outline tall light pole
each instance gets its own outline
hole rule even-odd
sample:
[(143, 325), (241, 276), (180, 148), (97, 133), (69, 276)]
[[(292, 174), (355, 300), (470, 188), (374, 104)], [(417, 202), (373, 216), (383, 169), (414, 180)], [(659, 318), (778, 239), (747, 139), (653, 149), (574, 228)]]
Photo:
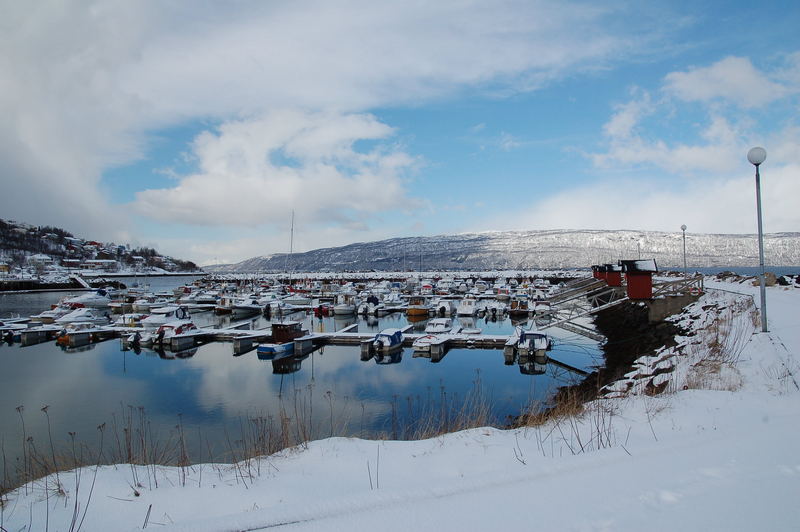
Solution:
[(687, 226), (684, 224), (680, 226), (683, 233), (683, 257), (684, 277), (688, 277), (687, 265), (686, 256), (686, 232)]
[(759, 168), (766, 158), (766, 150), (761, 147), (754, 147), (749, 150), (747, 156), (748, 161), (755, 166), (756, 170), (755, 176), (756, 188), (758, 228), (759, 259), (760, 273), (760, 291), (762, 332), (768, 332), (767, 319), (766, 297), (765, 284), (765, 272), (763, 242), (762, 217)]

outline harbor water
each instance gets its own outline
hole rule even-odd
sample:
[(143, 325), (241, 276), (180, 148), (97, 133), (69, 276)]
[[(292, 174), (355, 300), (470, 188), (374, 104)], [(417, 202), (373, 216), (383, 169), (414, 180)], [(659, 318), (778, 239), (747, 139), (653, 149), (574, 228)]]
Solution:
[[(63, 348), (52, 342), (29, 346), (3, 344), (0, 348), (0, 437), (10, 468), (23, 451), (23, 443), (28, 437), (38, 447), (49, 446), (50, 433), (57, 449), (67, 449), (73, 436), (89, 449), (98, 441), (98, 427), (124, 426), (133, 417), (145, 422), (154, 440), (168, 440), (181, 430), (191, 462), (231, 459), (231, 440), (239, 439), (248, 425), (258, 421), (274, 423), (288, 419), (295, 424), (301, 423), (311, 439), (339, 436), (406, 438), (421, 434), (420, 425), (434, 419), (445, 428), (461, 414), (475, 415), (478, 409), (492, 425), (501, 426), (528, 408), (541, 408), (559, 386), (577, 383), (583, 377), (549, 363), (543, 375), (526, 375), (517, 364), (505, 365), (502, 350), (452, 349), (437, 363), (415, 354), (412, 348), (403, 348), (390, 359), (361, 361), (359, 346), (324, 346), (287, 368), (259, 358), (255, 350), (235, 356), (230, 342), (212, 342), (181, 353), (144, 349), (138, 352), (123, 350), (119, 338), (78, 348)], [(360, 333), (410, 325), (405, 314), (397, 313), (379, 317), (318, 317), (303, 311), (287, 317), (301, 321), (309, 332), (335, 332), (355, 323)], [(555, 344), (550, 357), (588, 372), (603, 361), (597, 342), (553, 328)], [(2, 310), (28, 315), (42, 311), (65, 294), (4, 294)], [(527, 322), (501, 318), (459, 318), (462, 326), (482, 329), (484, 334), (509, 335), (516, 326), (527, 327)], [(193, 320), (199, 327), (225, 327), (231, 319), (207, 312), (193, 315)], [(252, 318), (252, 328), (267, 328), (271, 323), (263, 316)], [(427, 319), (413, 324), (413, 332), (423, 332)], [(178, 286), (186, 280), (172, 280)]]

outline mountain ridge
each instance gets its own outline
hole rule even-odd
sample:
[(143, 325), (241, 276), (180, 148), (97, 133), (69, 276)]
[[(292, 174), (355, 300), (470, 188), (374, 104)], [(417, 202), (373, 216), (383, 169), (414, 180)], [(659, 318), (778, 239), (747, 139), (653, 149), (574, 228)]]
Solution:
[[(683, 237), (682, 233), (631, 230), (554, 229), (531, 231), (499, 231), (446, 235), (393, 238), (370, 242), (360, 242), (290, 254), (280, 253), (252, 257), (234, 264), (204, 266), (205, 271), (222, 273), (233, 272), (332, 271), (365, 270), (466, 270), (564, 268), (588, 267), (592, 264), (615, 262), (619, 259), (654, 258), (661, 267), (683, 268)], [(686, 257), (688, 267), (758, 266), (757, 236), (753, 234), (686, 233)], [(765, 261), (772, 266), (800, 266), (800, 232), (765, 234)]]

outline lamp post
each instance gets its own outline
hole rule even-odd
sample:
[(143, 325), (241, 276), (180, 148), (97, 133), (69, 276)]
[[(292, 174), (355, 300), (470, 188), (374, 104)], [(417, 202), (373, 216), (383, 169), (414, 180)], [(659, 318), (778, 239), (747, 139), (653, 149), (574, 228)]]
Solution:
[(747, 154), (748, 161), (755, 166), (756, 170), (755, 176), (756, 188), (758, 231), (759, 256), (760, 276), (761, 321), (762, 325), (762, 332), (768, 332), (767, 319), (766, 297), (765, 284), (765, 273), (763, 243), (762, 219), (759, 166), (766, 160), (766, 150), (761, 147), (754, 147), (749, 150)]
[(686, 232), (687, 226), (684, 224), (680, 226), (683, 233), (683, 257), (684, 277), (688, 277), (687, 267), (686, 254)]

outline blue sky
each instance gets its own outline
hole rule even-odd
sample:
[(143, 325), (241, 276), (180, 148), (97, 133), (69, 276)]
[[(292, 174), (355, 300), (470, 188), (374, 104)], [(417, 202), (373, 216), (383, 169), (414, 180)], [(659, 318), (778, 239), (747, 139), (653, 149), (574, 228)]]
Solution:
[(796, 194), (800, 176), (800, 31), (800, 3), (666, 2), (658, 4), (525, 1), (471, 2), (373, 2), (340, 1), (206, 3), (141, 1), (3, 3), (0, 109), (7, 118), (0, 127), (0, 208), (3, 217), (38, 224), (57, 224), (83, 236), (154, 246), (164, 253), (202, 263), (227, 262), (288, 250), (291, 212), (296, 212), (294, 251), (393, 237), (515, 229), (597, 228), (677, 231), (684, 222), (691, 232), (755, 232), (753, 169), (744, 159), (749, 146), (764, 145), (769, 155), (762, 168), (766, 232), (800, 231)]

